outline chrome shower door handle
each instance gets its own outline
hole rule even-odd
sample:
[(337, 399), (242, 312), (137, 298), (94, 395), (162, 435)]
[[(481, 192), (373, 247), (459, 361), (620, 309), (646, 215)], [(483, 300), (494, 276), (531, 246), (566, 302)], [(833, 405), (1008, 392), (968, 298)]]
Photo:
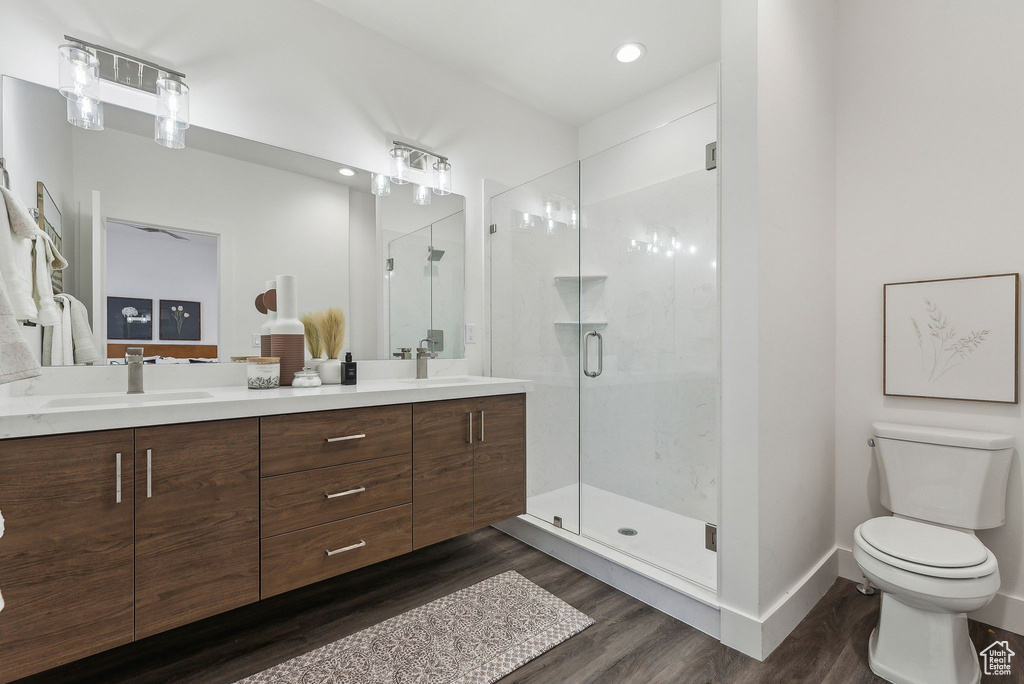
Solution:
[[(595, 378), (601, 375), (603, 371), (603, 338), (600, 333), (594, 330), (588, 330), (584, 337), (584, 374), (588, 377)], [(589, 370), (589, 340), (592, 336), (597, 338), (598, 344), (598, 366), (596, 371)]]

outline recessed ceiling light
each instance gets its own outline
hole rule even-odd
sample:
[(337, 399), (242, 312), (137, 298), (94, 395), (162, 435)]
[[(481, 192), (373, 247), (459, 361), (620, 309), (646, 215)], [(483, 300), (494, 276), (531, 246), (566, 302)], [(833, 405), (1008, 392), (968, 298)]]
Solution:
[(341, 175), (349, 177), (354, 176), (356, 173), (352, 168), (342, 167), (337, 170)]
[(614, 56), (619, 62), (626, 63), (634, 62), (644, 56), (646, 52), (645, 45), (638, 43), (627, 43), (618, 47), (614, 52)]

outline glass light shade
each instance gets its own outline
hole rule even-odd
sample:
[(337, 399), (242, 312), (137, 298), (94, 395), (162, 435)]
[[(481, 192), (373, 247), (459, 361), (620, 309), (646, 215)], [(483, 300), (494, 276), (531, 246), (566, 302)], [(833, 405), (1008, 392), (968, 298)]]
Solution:
[(413, 200), (415, 204), (423, 206), (431, 204), (431, 188), (427, 186), (417, 184), (414, 188)]
[(407, 148), (395, 146), (390, 153), (391, 157), (390, 166), (390, 181), (400, 185), (410, 183), (409, 156), (411, 151)]
[(451, 164), (445, 161), (439, 160), (433, 164), (434, 185), (433, 192), (440, 196), (445, 196), (452, 193), (451, 169)]
[(170, 78), (160, 78), (156, 81), (158, 101), (156, 115), (157, 119), (169, 119), (177, 122), (177, 127), (183, 130), (188, 128), (190, 124), (189, 115), (189, 87), (180, 81)]
[(570, 228), (574, 229), (578, 227), (579, 223), (579, 212), (578, 208), (574, 205), (569, 205), (569, 219), (568, 223)]
[(391, 194), (391, 181), (386, 174), (373, 173), (371, 176), (371, 190), (374, 195), (379, 196), (386, 196)]
[(99, 59), (83, 47), (72, 43), (59, 46), (59, 90), (63, 96), (72, 101), (83, 99), (99, 101)]
[(162, 146), (172, 149), (181, 149), (185, 147), (184, 136), (185, 127), (182, 127), (179, 122), (171, 118), (159, 116), (155, 118), (155, 141)]
[(88, 130), (104, 130), (103, 104), (100, 100), (83, 98), (77, 100), (67, 99), (67, 118), (68, 122), (78, 127)]

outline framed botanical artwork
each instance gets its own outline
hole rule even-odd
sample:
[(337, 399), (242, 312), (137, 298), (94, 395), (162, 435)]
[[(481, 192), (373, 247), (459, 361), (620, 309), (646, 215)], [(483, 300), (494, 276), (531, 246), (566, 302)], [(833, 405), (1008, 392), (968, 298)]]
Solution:
[(1019, 398), (1018, 352), (1019, 339), (1019, 273), (885, 284), (884, 289), (884, 338), (883, 385), (884, 395), (1008, 403), (1017, 403)]
[(201, 322), (201, 302), (174, 300), (160, 300), (160, 340), (177, 340), (197, 341), (201, 340), (202, 327)]
[(107, 296), (107, 340), (153, 340), (153, 324), (152, 299)]

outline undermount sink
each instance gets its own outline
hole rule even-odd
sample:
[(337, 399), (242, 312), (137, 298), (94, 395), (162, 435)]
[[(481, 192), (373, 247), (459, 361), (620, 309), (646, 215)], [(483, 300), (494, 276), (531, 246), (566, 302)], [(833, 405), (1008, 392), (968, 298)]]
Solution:
[(405, 379), (399, 381), (416, 386), (447, 385), (475, 382), (476, 378), (455, 376), (453, 377), (439, 377), (423, 379)]
[(50, 400), (43, 404), (43, 408), (57, 408), (92, 407), (106, 405), (120, 405), (124, 404), (135, 405), (180, 401), (187, 401), (212, 398), (211, 394), (204, 391), (188, 391), (184, 392), (156, 392), (145, 394), (118, 394), (86, 395), (63, 397)]

